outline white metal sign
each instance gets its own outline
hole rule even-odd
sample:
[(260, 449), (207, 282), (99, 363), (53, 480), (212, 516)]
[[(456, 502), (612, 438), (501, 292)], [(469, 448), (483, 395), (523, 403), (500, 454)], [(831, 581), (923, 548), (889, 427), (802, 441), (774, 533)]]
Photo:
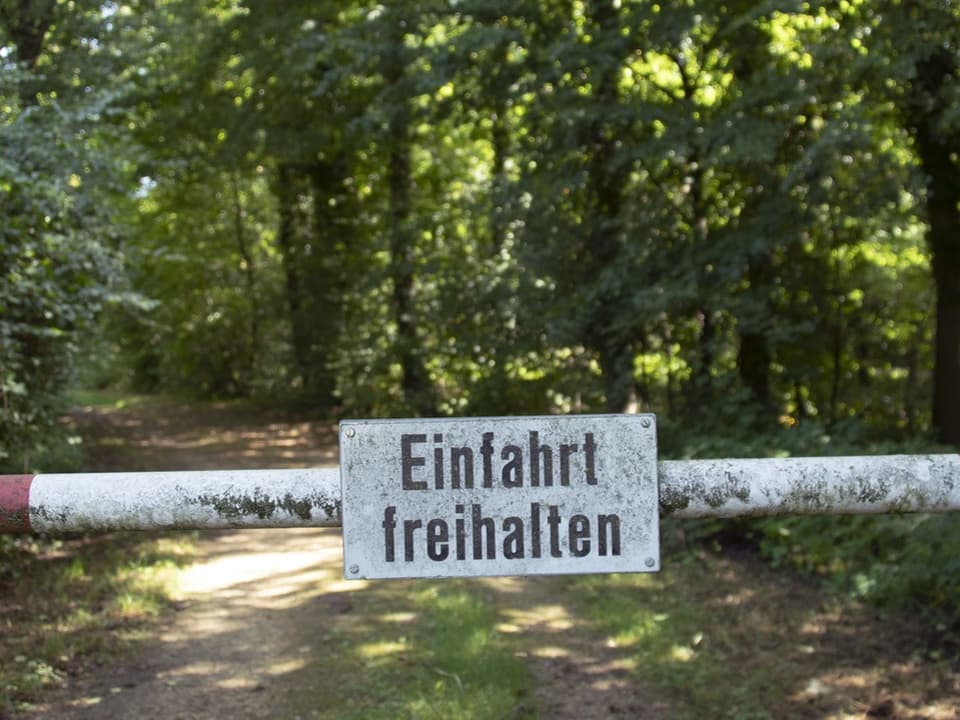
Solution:
[(584, 415), (566, 416), (450, 419), (348, 420), (340, 425), (340, 455), (345, 577), (353, 579), (656, 571), (659, 567), (659, 509), (655, 417), (651, 415)]

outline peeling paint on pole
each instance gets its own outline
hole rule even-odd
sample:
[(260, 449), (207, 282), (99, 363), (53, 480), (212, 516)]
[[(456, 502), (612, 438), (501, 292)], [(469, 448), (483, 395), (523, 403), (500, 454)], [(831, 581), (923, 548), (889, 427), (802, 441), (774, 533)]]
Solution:
[[(120, 473), (0, 476), (0, 533), (36, 531), (54, 533), (125, 529), (329, 526), (341, 525), (339, 469), (322, 469)], [(859, 514), (960, 511), (960, 454), (940, 455), (666, 461), (658, 463), (660, 516), (665, 517), (720, 517), (801, 514)]]
[(265, 470), (39, 475), (34, 479), (30, 496), (30, 522), (33, 530), (49, 532), (160, 528), (280, 527), (340, 525), (339, 474), (337, 469), (306, 469), (302, 470)]
[(866, 514), (916, 512), (939, 512), (960, 510), (960, 456), (956, 455), (880, 456), (768, 459), (735, 459), (668, 461), (659, 463), (661, 515), (676, 517), (720, 517), (801, 514)]

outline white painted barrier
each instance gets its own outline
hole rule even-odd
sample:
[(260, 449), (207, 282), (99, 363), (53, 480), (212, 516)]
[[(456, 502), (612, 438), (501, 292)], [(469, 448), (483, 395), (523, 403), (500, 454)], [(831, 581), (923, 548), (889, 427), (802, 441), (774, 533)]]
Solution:
[[(317, 469), (55, 474), (0, 476), (0, 532), (41, 532), (52, 533), (147, 529), (336, 526), (341, 524), (340, 478), (338, 468)], [(807, 514), (865, 514), (919, 512), (950, 512), (960, 510), (960, 454), (735, 460), (730, 459), (666, 461), (658, 462), (660, 517), (720, 517)]]

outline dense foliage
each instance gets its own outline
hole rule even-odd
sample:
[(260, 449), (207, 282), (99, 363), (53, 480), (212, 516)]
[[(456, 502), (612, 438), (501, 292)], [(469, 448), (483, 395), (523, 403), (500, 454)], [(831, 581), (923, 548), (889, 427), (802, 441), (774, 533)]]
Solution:
[(656, 411), (685, 438), (663, 443), (685, 453), (719, 435), (762, 453), (831, 436), (852, 443), (923, 438), (960, 445), (960, 9), (938, 1), (817, 4), (700, 0), (679, 3), (462, 0), (455, 3), (351, 3), (251, 0), (158, 0), (148, 3), (0, 0), (0, 414), (0, 455), (11, 465), (47, 431), (64, 388), (79, 367), (88, 381), (219, 397), (259, 397), (306, 404), (328, 415), (543, 412), (638, 408)]
[(81, 338), (93, 328), (97, 314), (109, 304), (122, 301), (126, 294), (121, 241), (132, 204), (123, 176), (122, 140), (111, 132), (110, 112), (118, 91), (114, 82), (85, 83), (110, 66), (87, 33), (101, 22), (98, 11), (83, 12), (79, 5), (69, 14), (54, 2), (0, 3), (0, 28), (17, 44), (0, 46), (0, 295), (0, 464), (27, 469), (30, 455), (16, 456), (46, 441), (80, 350)]

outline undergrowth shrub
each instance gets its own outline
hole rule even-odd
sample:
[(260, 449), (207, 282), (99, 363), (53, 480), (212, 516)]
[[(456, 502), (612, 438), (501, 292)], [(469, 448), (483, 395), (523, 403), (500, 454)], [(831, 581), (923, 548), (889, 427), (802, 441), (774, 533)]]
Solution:
[[(955, 629), (960, 629), (960, 545), (960, 515), (905, 514), (874, 516), (820, 516), (741, 520), (706, 520), (684, 525), (680, 531), (686, 542), (703, 542), (717, 546), (747, 542), (758, 548), (764, 558), (776, 566), (790, 567), (826, 578), (837, 591), (883, 605), (928, 610), (948, 620)], [(714, 426), (701, 431), (685, 427), (683, 433), (671, 433), (669, 423), (660, 423), (662, 455), (689, 458), (726, 457), (767, 457), (933, 453), (951, 451), (921, 437), (898, 441), (872, 436), (864, 427), (849, 422), (833, 434), (814, 423), (757, 433), (739, 425), (720, 431)]]

